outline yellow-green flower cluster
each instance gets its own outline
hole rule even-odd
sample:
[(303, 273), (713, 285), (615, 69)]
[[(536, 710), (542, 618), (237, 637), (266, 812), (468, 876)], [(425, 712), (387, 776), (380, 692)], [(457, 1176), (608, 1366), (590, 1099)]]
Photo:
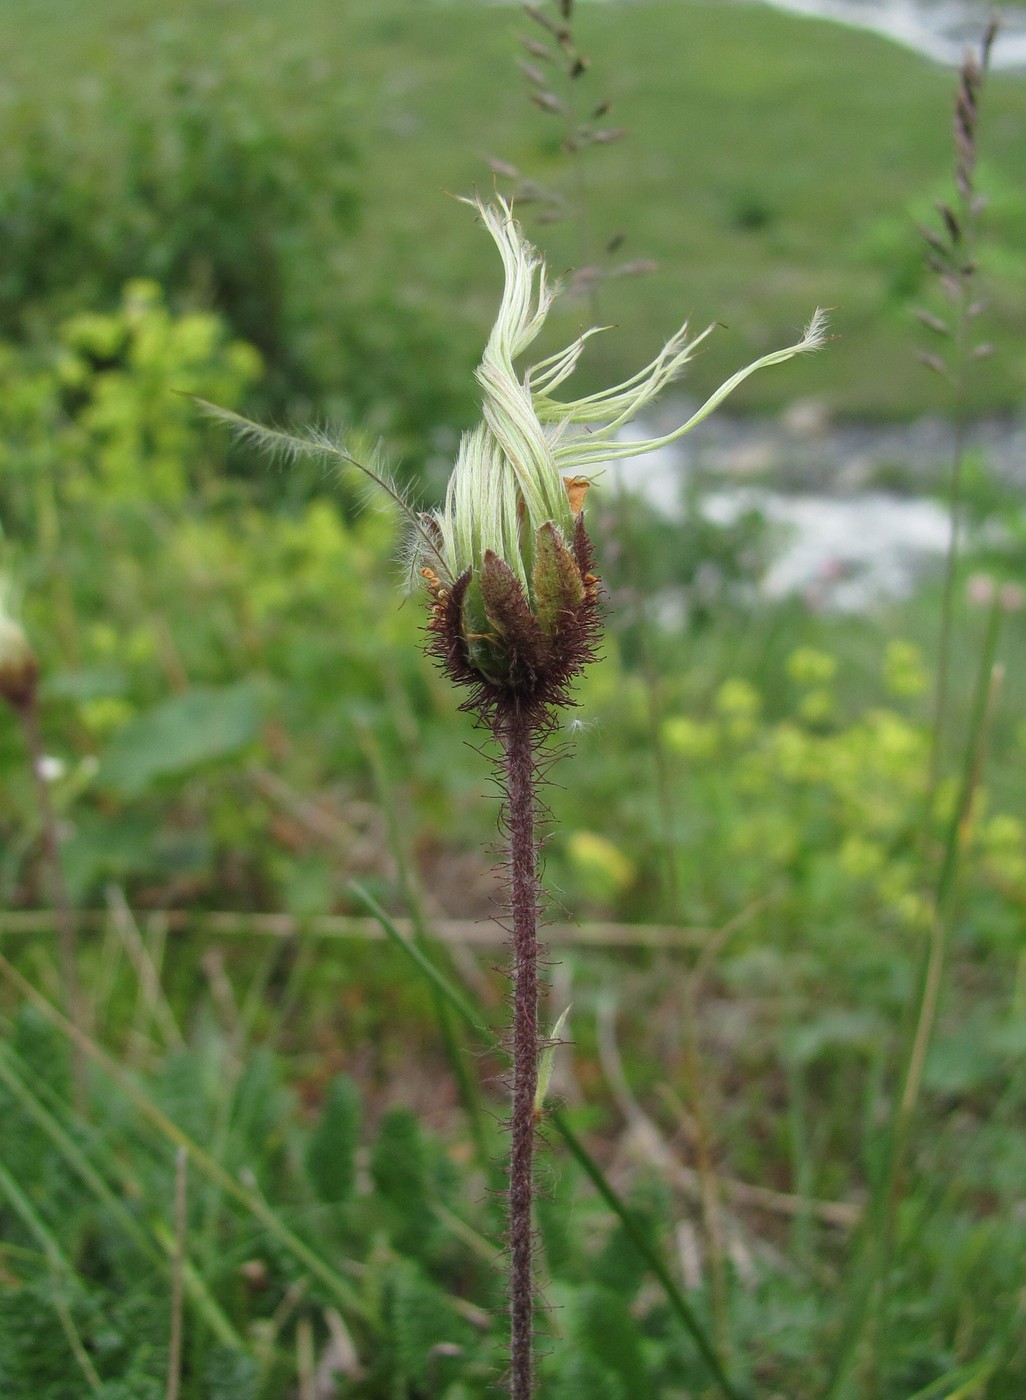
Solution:
[[(715, 828), (736, 859), (730, 872), (745, 892), (754, 893), (784, 871), (802, 882), (807, 893), (825, 902), (867, 899), (901, 927), (923, 928), (933, 915), (931, 901), (925, 896), (921, 853), (909, 836), (920, 824), (928, 794), (929, 732), (924, 721), (889, 707), (869, 708), (847, 724), (838, 720), (836, 657), (816, 649), (800, 647), (785, 660), (784, 670), (795, 687), (793, 715), (771, 722), (762, 717), (762, 696), (748, 681), (737, 677), (725, 679), (713, 697), (708, 717), (670, 714), (660, 728), (667, 754), (687, 769), (689, 785), (708, 812), (730, 811), (730, 822)], [(1020, 901), (1026, 888), (1026, 829), (1016, 816), (988, 812), (987, 793), (979, 789), (962, 832), (965, 867), (1009, 900)], [(920, 650), (906, 641), (893, 641), (885, 651), (882, 679), (887, 690), (914, 701), (927, 678)], [(937, 830), (943, 830), (953, 817), (959, 799), (960, 781), (954, 777), (939, 784), (931, 800), (931, 816)]]

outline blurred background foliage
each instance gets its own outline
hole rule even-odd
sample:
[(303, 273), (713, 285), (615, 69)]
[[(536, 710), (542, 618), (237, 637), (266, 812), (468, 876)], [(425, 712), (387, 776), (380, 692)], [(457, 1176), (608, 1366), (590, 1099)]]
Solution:
[[(190, 1158), (187, 1395), (280, 1398), (332, 1346), (351, 1396), (483, 1396), (501, 1363), (495, 1119), (462, 1099), (430, 992), (389, 945), (304, 935), (319, 916), (363, 914), (351, 880), (427, 928), (493, 910), (491, 771), (449, 689), (421, 656), (423, 608), (399, 597), (395, 515), (315, 465), (269, 467), (200, 416), (187, 394), (279, 422), (336, 421), (383, 440), (412, 491), (436, 496), (475, 404), (472, 370), (494, 310), (498, 270), (469, 213), (442, 193), (489, 185), (488, 158), (507, 160), (566, 193), (573, 179), (555, 127), (529, 105), (515, 66), (517, 13), (489, 6), (191, 0), (176, 7), (0, 2), (9, 33), (0, 92), (0, 564), (18, 579), (23, 620), (43, 663), (43, 725), (67, 881), (84, 923), (81, 958), (93, 1034), (130, 1072), (94, 1067), (87, 1114), (73, 1098), (74, 1060), (43, 1010), (5, 984), (0, 1100), (6, 1135), (0, 1263), (0, 1390), (14, 1399), (165, 1394), (174, 1124), (245, 1186), (241, 1198)], [(899, 1079), (939, 851), (952, 815), (985, 613), (960, 606), (941, 785), (927, 801), (938, 587), (857, 617), (761, 597), (758, 584), (779, 541), (757, 511), (718, 527), (693, 509), (681, 525), (598, 486), (592, 518), (609, 596), (609, 634), (562, 734), (573, 758), (553, 770), (546, 863), (554, 919), (631, 926), (619, 950), (562, 945), (550, 976), (547, 1024), (573, 1000), (573, 1053), (559, 1059), (558, 1093), (758, 1395), (824, 1396), (861, 1247), (853, 1222), (886, 1171), (884, 1123)], [(623, 230), (626, 256), (658, 261), (652, 275), (604, 280), (599, 310), (618, 330), (596, 341), (583, 383), (621, 377), (647, 359), (680, 310), (728, 323), (695, 369), (696, 392), (778, 342), (819, 302), (833, 304), (840, 339), (814, 361), (754, 380), (741, 405), (774, 413), (799, 394), (842, 416), (908, 417), (943, 406), (945, 390), (916, 364), (911, 307), (932, 297), (915, 225), (946, 186), (951, 75), (869, 37), (755, 8), (679, 2), (587, 7), (588, 52), (632, 134), (584, 153), (587, 221), (529, 225), (557, 267), (586, 266)], [(1026, 871), (1024, 619), (1010, 611), (977, 799), (961, 833), (962, 877), (947, 987), (892, 1243), (898, 1267), (860, 1362), (875, 1400), (965, 1394), (1019, 1400), (1026, 1371), (1021, 1311)], [(539, 1208), (554, 1339), (541, 1386), (558, 1398), (703, 1395), (702, 1367), (621, 1227), (562, 1161)], [(995, 355), (972, 381), (973, 412), (1021, 410), (1024, 390), (1021, 148), (1026, 86), (1011, 74), (988, 87), (981, 186), (992, 196), (981, 257)], [(21, 731), (0, 715), (0, 906), (12, 916), (47, 905), (45, 851)], [(1022, 583), (1022, 491), (974, 458), (966, 479), (969, 530), (958, 590), (974, 569)], [(59, 1002), (50, 938), (12, 922), (2, 940), (14, 966)], [(495, 949), (446, 949), (437, 956), (501, 1020)], [(212, 934), (202, 918), (221, 910), (291, 916), (299, 933), (286, 940)], [(705, 1153), (726, 1183), (719, 1228), (694, 1185)], [(462, 1049), (489, 1107), (498, 1111), (497, 1066)], [(552, 332), (563, 341), (592, 316), (570, 297)]]

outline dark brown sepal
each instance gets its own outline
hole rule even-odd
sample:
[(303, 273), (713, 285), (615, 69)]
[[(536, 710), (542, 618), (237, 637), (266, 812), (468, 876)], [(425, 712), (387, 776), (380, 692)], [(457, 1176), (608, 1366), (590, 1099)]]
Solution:
[[(508, 564), (492, 551), (486, 551), (479, 577), (480, 587), (487, 619), (492, 629), (481, 648), (480, 667), (490, 679), (507, 686), (530, 685), (537, 676), (546, 670), (548, 659), (548, 639), (532, 611), (521, 583)], [(479, 658), (472, 638), (468, 637), (468, 652), (472, 663)]]
[(594, 557), (592, 545), (585, 527), (584, 515), (582, 511), (575, 519), (573, 545), (573, 554), (585, 585), (586, 595), (590, 592), (593, 598), (597, 598), (599, 579), (594, 572)]
[(458, 684), (475, 684), (478, 679), (468, 665), (462, 623), (464, 600), (473, 575), (469, 567), (455, 582), (451, 589), (445, 589), (432, 573), (427, 581), (432, 597), (431, 613), (427, 628), (430, 635), (428, 652), (435, 657), (452, 680)]

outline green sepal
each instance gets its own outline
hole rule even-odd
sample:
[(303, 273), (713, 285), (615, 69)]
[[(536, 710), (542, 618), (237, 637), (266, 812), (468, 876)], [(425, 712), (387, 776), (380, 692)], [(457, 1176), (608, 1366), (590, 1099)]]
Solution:
[(469, 664), (487, 680), (500, 684), (504, 683), (507, 669), (506, 654), (503, 640), (487, 614), (479, 576), (475, 574), (470, 576), (462, 601), (460, 612), (460, 628)]
[(585, 589), (580, 570), (559, 529), (551, 522), (547, 522), (538, 529), (535, 539), (535, 557), (533, 573), (533, 590), (536, 618), (545, 634), (550, 637), (557, 633), (562, 615), (577, 608), (584, 599)]

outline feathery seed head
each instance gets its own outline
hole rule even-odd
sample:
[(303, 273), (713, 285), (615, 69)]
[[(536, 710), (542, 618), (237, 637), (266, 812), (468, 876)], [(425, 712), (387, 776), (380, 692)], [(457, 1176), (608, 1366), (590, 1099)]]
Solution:
[(823, 344), (826, 318), (818, 311), (799, 344), (766, 356), (734, 375), (678, 430), (654, 440), (619, 442), (618, 431), (678, 376), (711, 328), (690, 339), (685, 324), (646, 368), (614, 388), (571, 402), (553, 396), (574, 370), (587, 340), (601, 328), (593, 328), (519, 377), (513, 363), (538, 337), (557, 290), (549, 281), (545, 264), (515, 221), (510, 207), (500, 196), (493, 205), (472, 200), (500, 253), (506, 278), (499, 311), (476, 376), (483, 392), (483, 422), (463, 436), (442, 508), (420, 517), (416, 550), (432, 600), (432, 648), (453, 680), (475, 688), (467, 707), (492, 709), (509, 699), (541, 709), (566, 702), (568, 684), (593, 655), (598, 628), (598, 580), (591, 570), (591, 547), (584, 526), (583, 502), (594, 470), (610, 460), (638, 455), (676, 439), (702, 420), (751, 372)]

